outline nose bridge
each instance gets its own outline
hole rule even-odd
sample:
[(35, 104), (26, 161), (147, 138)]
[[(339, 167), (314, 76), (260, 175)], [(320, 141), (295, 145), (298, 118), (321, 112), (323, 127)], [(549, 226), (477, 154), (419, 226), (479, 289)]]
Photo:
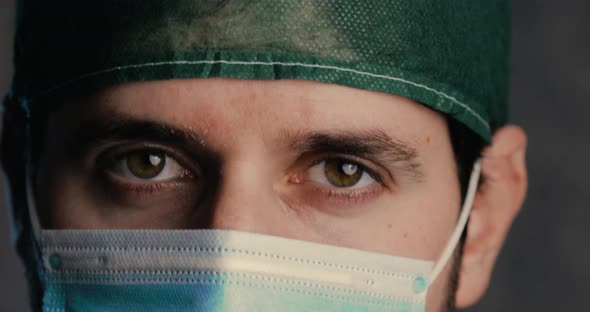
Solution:
[(211, 217), (209, 227), (216, 229), (234, 230), (274, 235), (280, 235), (281, 216), (283, 215), (280, 202), (273, 189), (273, 180), (262, 160), (251, 160), (242, 159), (230, 161), (225, 165), (220, 181), (218, 195), (212, 205)]

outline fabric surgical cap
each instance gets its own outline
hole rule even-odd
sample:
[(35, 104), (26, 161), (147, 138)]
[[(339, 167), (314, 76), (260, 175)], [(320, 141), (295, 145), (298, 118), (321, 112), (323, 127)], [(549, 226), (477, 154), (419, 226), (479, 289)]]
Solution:
[(130, 1), (108, 0), (95, 1), (43, 0), (19, 1), (15, 47), (15, 75), (11, 95), (15, 98), (26, 98), (32, 107), (57, 102), (42, 100), (49, 98), (58, 99), (75, 91), (93, 92), (109, 86), (128, 82), (182, 78), (200, 78), (221, 77), (265, 80), (288, 79), (304, 79), (405, 96), (454, 117), (489, 142), (493, 130), (505, 123), (508, 91), (510, 3), (506, 0), (297, 0), (152, 0)]

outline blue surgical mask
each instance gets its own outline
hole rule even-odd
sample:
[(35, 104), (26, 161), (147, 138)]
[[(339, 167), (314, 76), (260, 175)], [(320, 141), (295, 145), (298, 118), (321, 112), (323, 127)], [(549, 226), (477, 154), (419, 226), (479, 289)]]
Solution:
[(480, 167), (478, 162), (474, 167), (467, 195), (457, 226), (439, 259), (435, 261), (406, 258), (259, 234), (221, 230), (44, 230), (38, 228), (41, 269), (40, 277), (43, 289), (42, 308), (46, 312), (67, 311), (318, 311), (376, 311), (413, 312), (424, 311), (428, 289), (448, 261), (456, 246), (468, 218), (478, 182)]
[(154, 231), (88, 231), (50, 230), (42, 233), (42, 250), (45, 273), (44, 311), (225, 311), (423, 311), (427, 288), (427, 279), (432, 269), (433, 262), (395, 257), (349, 249), (250, 233), (220, 230)]

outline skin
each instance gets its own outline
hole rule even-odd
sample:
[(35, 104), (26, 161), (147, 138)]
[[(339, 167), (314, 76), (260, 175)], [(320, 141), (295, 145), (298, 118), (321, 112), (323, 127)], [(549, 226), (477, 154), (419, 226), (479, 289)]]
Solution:
[[(308, 81), (256, 81), (221, 79), (192, 79), (134, 83), (115, 87), (83, 100), (85, 105), (66, 104), (50, 117), (37, 182), (37, 195), (45, 226), (51, 228), (101, 229), (112, 228), (212, 228), (248, 231), (401, 256), (436, 261), (456, 225), (461, 199), (456, 165), (445, 120), (441, 114), (404, 97)], [(524, 161), (526, 137), (520, 128), (510, 126), (498, 131), (491, 146), (483, 152), (483, 173), (486, 178), (477, 195), (461, 262), (456, 304), (460, 308), (476, 302), (486, 289), (495, 260), (510, 225), (522, 203), (526, 189), (526, 172)], [(377, 132), (400, 147), (397, 159), (386, 161), (348, 155), (345, 151), (292, 148), (303, 141), (307, 133), (353, 134)], [(153, 123), (193, 135), (187, 147), (174, 142), (153, 140), (143, 137), (88, 139), (81, 145), (76, 143), (84, 129), (112, 119)], [(137, 179), (126, 170), (129, 152), (147, 148), (165, 150), (175, 161), (167, 160), (167, 164), (175, 164), (166, 179), (158, 181)], [(342, 188), (326, 183), (323, 158), (345, 157), (338, 164), (357, 164), (356, 169), (368, 168), (379, 180), (367, 174), (354, 186)], [(451, 269), (459, 259), (455, 258), (429, 289), (426, 311), (444, 311), (450, 294), (449, 283)]]

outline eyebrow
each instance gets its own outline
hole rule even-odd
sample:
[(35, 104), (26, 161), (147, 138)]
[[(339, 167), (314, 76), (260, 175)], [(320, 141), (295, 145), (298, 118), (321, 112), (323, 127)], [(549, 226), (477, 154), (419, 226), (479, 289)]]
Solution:
[(214, 158), (219, 158), (217, 153), (206, 147), (205, 137), (198, 132), (188, 128), (179, 128), (155, 121), (139, 119), (125, 115), (116, 114), (113, 116), (106, 116), (101, 114), (91, 120), (80, 125), (71, 139), (66, 145), (70, 148), (69, 152), (73, 155), (78, 155), (87, 151), (97, 144), (110, 141), (142, 140), (160, 143), (182, 148), (183, 150), (194, 154), (196, 153)]
[[(384, 131), (379, 129), (351, 130), (309, 131), (285, 129), (278, 134), (279, 145), (297, 153), (316, 152), (325, 152), (346, 154), (374, 161), (389, 167), (400, 168), (418, 180), (423, 176), (418, 159), (419, 155), (417, 149), (408, 142), (400, 139), (394, 139)], [(139, 119), (125, 115), (116, 114), (108, 116), (98, 116), (91, 121), (82, 124), (68, 145), (81, 153), (102, 141), (117, 140), (146, 140), (178, 147), (194, 155), (204, 156), (210, 159), (221, 159), (221, 153), (210, 148), (207, 144), (207, 138), (197, 130), (184, 127), (181, 128), (150, 120)]]

